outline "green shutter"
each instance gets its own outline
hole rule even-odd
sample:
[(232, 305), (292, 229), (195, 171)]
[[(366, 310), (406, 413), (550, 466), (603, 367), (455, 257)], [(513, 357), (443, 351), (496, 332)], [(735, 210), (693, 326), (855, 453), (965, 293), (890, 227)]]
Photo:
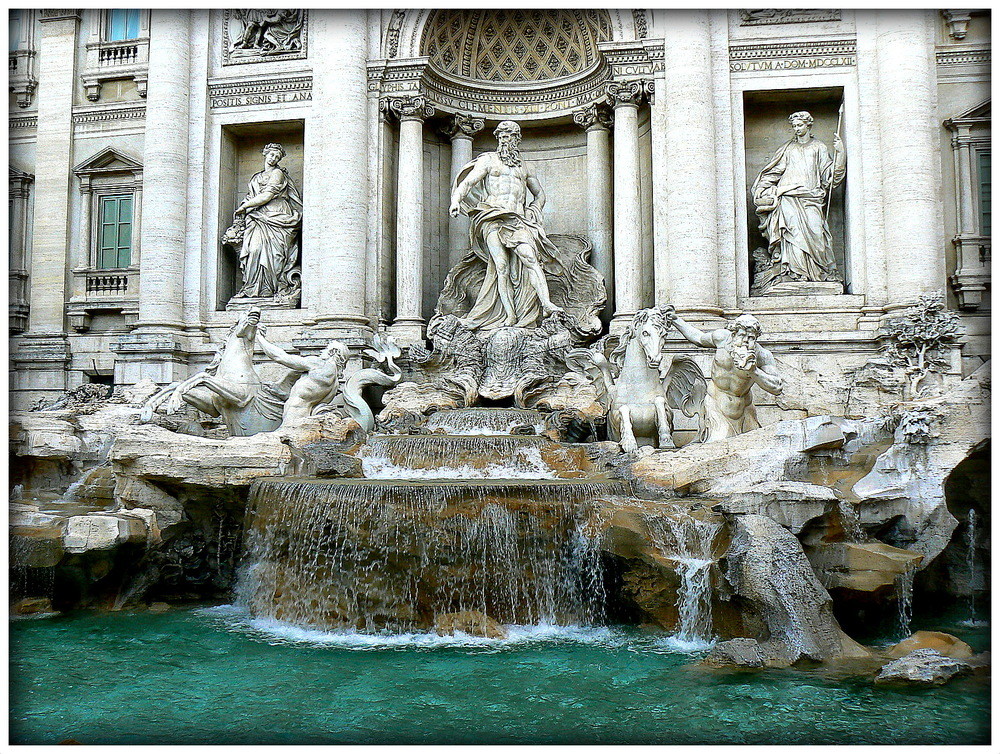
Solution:
[(978, 152), (979, 184), (980, 232), (982, 236), (991, 236), (991, 151)]
[(128, 267), (131, 261), (133, 206), (133, 199), (131, 195), (105, 196), (100, 198), (99, 221), (100, 225), (97, 255), (97, 266), (101, 269), (108, 269)]

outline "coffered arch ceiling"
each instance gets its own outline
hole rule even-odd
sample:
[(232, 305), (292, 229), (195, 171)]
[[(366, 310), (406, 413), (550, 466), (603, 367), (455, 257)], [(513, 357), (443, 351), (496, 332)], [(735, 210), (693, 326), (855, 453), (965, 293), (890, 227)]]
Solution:
[(612, 24), (608, 12), (603, 10), (477, 10), (434, 10), (424, 26), (420, 54), (429, 58), (429, 62), (444, 72), (467, 80), (487, 82), (523, 82), (562, 78), (583, 72), (599, 61), (597, 43), (612, 40)]

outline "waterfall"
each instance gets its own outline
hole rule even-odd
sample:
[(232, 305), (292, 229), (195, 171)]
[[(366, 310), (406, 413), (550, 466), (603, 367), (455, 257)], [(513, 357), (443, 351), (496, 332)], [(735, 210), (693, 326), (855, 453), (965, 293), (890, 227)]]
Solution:
[(253, 483), (246, 560), (237, 586), (240, 599), (252, 614), (321, 629), (348, 628), (369, 632), (423, 629), (433, 625), (435, 615), (475, 610), (507, 624), (591, 624), (599, 618), (600, 555), (597, 546), (581, 533), (596, 499), (626, 492), (625, 483), (576, 480), (457, 480), (445, 482), (338, 480), (258, 480)]
[(842, 527), (848, 542), (864, 542), (866, 538), (859, 519), (856, 509), (852, 504), (845, 500), (838, 500), (837, 505), (838, 510)]
[(898, 627), (901, 638), (910, 637), (913, 606), (913, 588), (916, 566), (911, 566), (899, 576), (896, 582), (896, 595), (898, 611)]
[(554, 479), (559, 475), (556, 469), (542, 455), (543, 448), (549, 458), (558, 455), (559, 445), (542, 437), (503, 435), (455, 436), (375, 436), (359, 452), (365, 477), (375, 479), (518, 479)]
[(713, 553), (714, 540), (721, 528), (721, 523), (699, 519), (678, 508), (677, 512), (653, 518), (646, 518), (653, 542), (669, 559), (675, 561), (680, 582), (677, 599), (678, 625), (675, 639), (685, 643), (700, 643), (712, 641), (711, 566), (714, 562)]
[(534, 434), (540, 434), (545, 428), (542, 416), (539, 412), (527, 409), (503, 408), (470, 408), (441, 410), (431, 415), (426, 422), (426, 429), (433, 431), (442, 431), (451, 435), (489, 435), (512, 434), (519, 428), (529, 428)]
[(976, 521), (977, 517), (974, 509), (970, 508), (968, 514), (967, 527), (965, 535), (966, 555), (966, 566), (968, 574), (968, 618), (960, 624), (969, 627), (983, 627), (988, 623), (978, 619), (976, 613), (976, 589), (979, 577), (978, 561), (976, 555), (976, 542), (977, 530)]

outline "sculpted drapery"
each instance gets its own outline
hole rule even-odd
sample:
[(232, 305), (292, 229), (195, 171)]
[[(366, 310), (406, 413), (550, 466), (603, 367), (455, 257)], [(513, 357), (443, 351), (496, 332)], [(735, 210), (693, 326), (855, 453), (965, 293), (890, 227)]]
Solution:
[(830, 191), (844, 180), (847, 164), (838, 138), (834, 140), (838, 159), (832, 159), (826, 145), (809, 134), (812, 118), (805, 112), (790, 116), (797, 135), (781, 147), (758, 175), (751, 189), (762, 232), (768, 240), (772, 267), (771, 280), (841, 281), (833, 251), (833, 241), (826, 215), (826, 205)]
[(285, 154), (268, 146), (265, 150), (265, 168), (250, 179), (246, 198), (237, 211), (237, 215), (244, 213), (245, 223), (239, 254), (240, 268), (244, 283), (237, 297), (270, 297), (287, 295), (299, 286), (292, 274), (297, 268), (299, 252), (299, 233), (302, 222), (302, 201), (295, 184), (285, 169), (278, 165), (275, 156)]

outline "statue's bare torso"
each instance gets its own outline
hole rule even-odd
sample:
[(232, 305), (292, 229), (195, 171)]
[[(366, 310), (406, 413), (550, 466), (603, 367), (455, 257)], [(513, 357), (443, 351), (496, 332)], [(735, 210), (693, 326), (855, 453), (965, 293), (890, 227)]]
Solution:
[(524, 164), (513, 166), (509, 166), (504, 163), (496, 152), (485, 154), (479, 158), (485, 163), (486, 175), (483, 182), (486, 196), (483, 201), (491, 207), (513, 211), (524, 216), (528, 180), (530, 172)]

